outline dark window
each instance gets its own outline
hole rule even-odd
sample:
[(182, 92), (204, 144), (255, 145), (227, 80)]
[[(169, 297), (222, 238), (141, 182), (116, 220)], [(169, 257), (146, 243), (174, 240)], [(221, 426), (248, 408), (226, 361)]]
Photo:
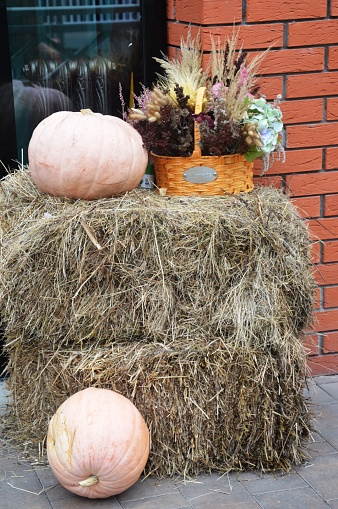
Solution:
[(7, 166), (13, 167), (19, 163), (27, 164), (27, 147), (34, 128), (42, 119), (56, 111), (63, 110), (78, 111), (84, 107), (103, 114), (121, 115), (121, 104), (119, 90), (121, 84), (126, 105), (130, 103), (134, 91), (138, 94), (141, 82), (149, 86), (156, 77), (156, 64), (152, 57), (160, 55), (161, 51), (165, 51), (166, 39), (165, 0), (8, 0), (1, 8), (2, 46), (5, 50), (2, 54), (1, 71), (6, 68), (6, 79), (2, 80), (0, 92), (0, 106), (5, 115), (1, 115), (0, 136), (3, 140), (0, 149), (0, 160)]

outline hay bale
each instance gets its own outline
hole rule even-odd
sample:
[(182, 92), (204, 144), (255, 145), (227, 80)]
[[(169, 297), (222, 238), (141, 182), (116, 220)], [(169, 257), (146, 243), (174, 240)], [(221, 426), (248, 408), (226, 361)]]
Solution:
[(147, 471), (157, 475), (194, 474), (212, 469), (223, 471), (235, 468), (286, 468), (303, 461), (302, 439), (308, 430), (310, 415), (302, 397), (307, 373), (305, 352), (300, 338), (303, 330), (311, 321), (314, 285), (309, 256), (310, 241), (306, 227), (286, 197), (273, 188), (257, 188), (251, 194), (209, 198), (162, 197), (152, 192), (137, 190), (122, 197), (88, 202), (59, 199), (41, 194), (32, 182), (28, 171), (19, 171), (2, 180), (0, 200), (2, 234), (0, 272), (0, 292), (1, 310), (6, 330), (6, 351), (9, 356), (10, 383), (14, 399), (13, 412), (23, 435), (42, 441), (50, 415), (67, 396), (89, 385), (114, 388), (131, 398), (145, 417), (152, 434), (152, 446)]
[(46, 428), (46, 423), (60, 403), (68, 396), (85, 387), (92, 386), (114, 389), (130, 398), (143, 414), (151, 431), (151, 451), (146, 471), (159, 476), (192, 475), (211, 470), (226, 471), (232, 469), (288, 469), (293, 465), (301, 463), (304, 458), (302, 442), (308, 430), (309, 420), (308, 410), (302, 397), (304, 366), (297, 358), (298, 352), (296, 346), (292, 359), (286, 359), (281, 351), (273, 356), (258, 349), (249, 352), (235, 348), (219, 339), (208, 344), (200, 339), (193, 344), (188, 340), (181, 340), (167, 345), (155, 343), (118, 343), (108, 347), (89, 347), (83, 350), (59, 349), (42, 350), (38, 345), (17, 346), (11, 357), (12, 371), (9, 385), (13, 390), (21, 441), (37, 439), (42, 441)]

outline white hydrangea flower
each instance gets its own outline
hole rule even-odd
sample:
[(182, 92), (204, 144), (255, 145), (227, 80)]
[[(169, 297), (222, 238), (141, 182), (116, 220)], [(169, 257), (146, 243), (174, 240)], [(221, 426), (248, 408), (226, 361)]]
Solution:
[(248, 117), (250, 122), (257, 124), (257, 130), (261, 138), (262, 144), (261, 150), (265, 153), (273, 152), (278, 142), (279, 136), (283, 128), (282, 117), (282, 111), (277, 107), (267, 102), (264, 97), (261, 97), (253, 100), (248, 109)]

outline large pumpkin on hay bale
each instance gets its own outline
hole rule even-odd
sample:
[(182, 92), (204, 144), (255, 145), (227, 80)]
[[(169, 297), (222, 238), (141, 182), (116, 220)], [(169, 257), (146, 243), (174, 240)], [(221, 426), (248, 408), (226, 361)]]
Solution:
[(90, 110), (81, 110), (81, 112), (60, 111), (51, 115), (42, 121), (34, 130), (28, 148), (28, 156), (31, 175), (39, 190), (50, 195), (79, 199), (92, 200), (122, 194), (137, 187), (144, 175), (148, 160), (148, 155), (143, 145), (141, 136), (131, 125), (116, 117), (94, 113)]
[(65, 401), (58, 409), (49, 423), (47, 439), (47, 453), (50, 466), (55, 476), (65, 488), (78, 495), (90, 498), (106, 498), (122, 492), (135, 483), (143, 471), (149, 455), (149, 431), (143, 417), (130, 400), (111, 390), (92, 387), (78, 392)]

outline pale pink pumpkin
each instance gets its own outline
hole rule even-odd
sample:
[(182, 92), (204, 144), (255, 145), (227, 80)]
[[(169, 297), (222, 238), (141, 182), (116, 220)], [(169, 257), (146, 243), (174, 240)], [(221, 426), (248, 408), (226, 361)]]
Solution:
[(129, 124), (117, 117), (95, 113), (90, 110), (81, 110), (81, 112), (60, 111), (51, 115), (39, 123), (33, 132), (28, 149), (28, 156), (31, 175), (39, 190), (51, 195), (72, 198), (90, 200), (114, 196), (130, 191), (138, 186), (145, 172), (149, 156), (143, 146), (142, 139), (138, 132)]
[(47, 439), (47, 455), (50, 467), (58, 481), (68, 490), (78, 495), (90, 498), (106, 498), (122, 492), (134, 484), (140, 476), (146, 464), (149, 453), (149, 431), (143, 417), (131, 401), (118, 393), (107, 389), (88, 388), (73, 395), (60, 406), (49, 423)]

